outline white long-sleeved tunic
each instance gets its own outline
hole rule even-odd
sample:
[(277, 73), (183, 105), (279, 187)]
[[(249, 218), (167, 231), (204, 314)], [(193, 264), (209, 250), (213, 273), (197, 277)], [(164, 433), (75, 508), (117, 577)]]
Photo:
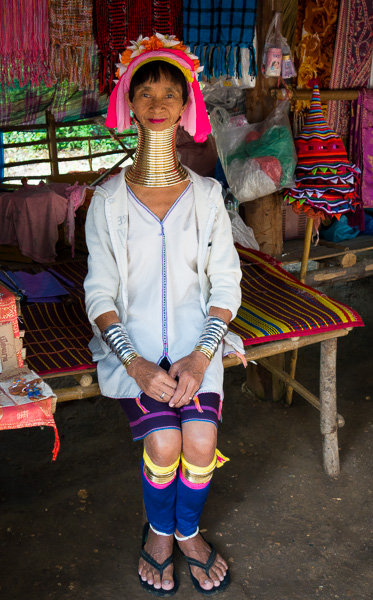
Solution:
[[(197, 341), (210, 306), (226, 308), (235, 315), (240, 302), (239, 280), (241, 276), (238, 257), (233, 245), (230, 223), (222, 198), (218, 207), (211, 197), (211, 191), (217, 191), (218, 183), (208, 179), (209, 185), (200, 177), (190, 172), (191, 182), (161, 221), (131, 193), (123, 179), (101, 188), (93, 200), (87, 216), (86, 234), (89, 251), (89, 271), (85, 282), (87, 311), (96, 335), (90, 346), (98, 363), (99, 384), (103, 394), (112, 397), (137, 397), (141, 391), (133, 378), (129, 376), (117, 358), (102, 341), (94, 320), (105, 311), (114, 310), (126, 327), (137, 351), (147, 359), (159, 363), (164, 355), (174, 362), (192, 351)], [(199, 393), (207, 391), (221, 393), (223, 380), (222, 353), (221, 347), (207, 369)], [(206, 192), (201, 207), (202, 191)]]

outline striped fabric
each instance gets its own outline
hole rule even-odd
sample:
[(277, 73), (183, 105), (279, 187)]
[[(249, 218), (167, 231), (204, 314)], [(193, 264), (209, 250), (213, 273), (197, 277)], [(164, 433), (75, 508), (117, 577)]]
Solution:
[[(55, 264), (52, 271), (74, 283), (75, 287), (69, 289), (71, 296), (71, 303), (40, 303), (28, 305), (22, 308), (25, 333), (24, 345), (27, 349), (27, 365), (41, 376), (48, 373), (71, 372), (94, 366), (92, 362), (92, 357), (87, 345), (92, 336), (92, 331), (85, 312), (83, 282), (87, 271), (86, 262)], [(65, 285), (62, 278), (61, 283)]]
[(209, 79), (212, 75), (218, 77), (222, 75), (241, 76), (240, 58), (239, 47), (247, 47), (250, 51), (251, 62), (250, 75), (256, 75), (255, 53), (253, 45), (256, 17), (256, 10), (257, 0), (203, 0), (183, 0), (183, 42), (188, 44), (204, 66), (204, 73)]
[(320, 333), (348, 327), (363, 326), (361, 318), (355, 311), (341, 303), (330, 298), (318, 291), (300, 282), (282, 268), (275, 259), (258, 251), (246, 249), (238, 246), (238, 252), (242, 262), (243, 279), (241, 284), (242, 290), (242, 303), (237, 316), (231, 324), (229, 329), (241, 337), (245, 346), (293, 337)]
[(80, 91), (77, 85), (71, 85), (66, 82), (61, 82), (51, 87), (47, 87), (43, 84), (36, 88), (32, 87), (30, 82), (21, 89), (17, 83), (12, 87), (6, 87), (2, 91), (2, 95), (0, 103), (0, 127), (18, 125), (45, 124), (45, 110), (50, 110), (54, 115), (57, 122), (82, 118), (89, 118), (106, 113), (108, 106), (108, 98), (106, 93), (98, 93), (98, 82), (95, 82), (95, 90), (88, 89)]
[[(230, 326), (231, 330), (242, 338), (245, 346), (296, 336), (306, 335), (356, 326), (364, 326), (360, 316), (350, 308), (301, 283), (283, 269), (275, 259), (263, 253), (238, 246), (238, 251), (242, 262), (243, 278), (241, 283), (243, 299), (237, 316)], [(61, 303), (55, 304), (44, 303), (25, 306), (22, 310), (24, 325), (26, 332), (24, 345), (27, 349), (27, 362), (29, 367), (41, 375), (60, 372), (68, 373), (94, 366), (87, 344), (93, 335), (85, 313), (83, 283), (87, 270), (85, 261), (54, 265), (53, 271), (73, 282), (75, 287), (71, 288), (72, 304)]]
[(339, 218), (341, 214), (355, 211), (359, 203), (357, 198), (356, 183), (360, 173), (358, 167), (350, 164), (342, 139), (327, 124), (322, 111), (318, 86), (315, 85), (313, 92), (310, 109), (303, 128), (295, 140), (298, 162), (295, 173), (295, 186), (285, 193), (285, 199), (289, 205), (294, 202), (297, 209), (304, 205), (305, 210), (312, 211), (308, 216), (319, 215), (335, 216)]

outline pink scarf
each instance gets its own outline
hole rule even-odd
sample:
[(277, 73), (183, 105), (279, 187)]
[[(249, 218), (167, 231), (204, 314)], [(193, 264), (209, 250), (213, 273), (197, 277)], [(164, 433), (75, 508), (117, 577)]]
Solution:
[(112, 128), (116, 127), (119, 133), (130, 127), (131, 123), (129, 107), (125, 99), (125, 95), (129, 90), (131, 78), (134, 69), (152, 57), (157, 57), (162, 60), (167, 58), (177, 63), (184, 69), (189, 69), (194, 80), (191, 82), (187, 82), (189, 101), (187, 107), (182, 116), (180, 124), (194, 139), (197, 142), (204, 142), (211, 131), (210, 123), (201, 91), (197, 79), (197, 75), (194, 71), (194, 63), (185, 53), (179, 50), (160, 49), (155, 51), (145, 52), (132, 60), (129, 65), (126, 72), (121, 76), (109, 99), (109, 105), (106, 122), (107, 127)]

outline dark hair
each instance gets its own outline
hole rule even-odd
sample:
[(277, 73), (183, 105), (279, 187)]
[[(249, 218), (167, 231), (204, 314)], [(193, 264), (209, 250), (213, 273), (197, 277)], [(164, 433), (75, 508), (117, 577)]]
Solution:
[(182, 97), (183, 105), (185, 105), (188, 99), (188, 90), (186, 80), (181, 70), (177, 67), (163, 60), (157, 60), (155, 61), (150, 61), (146, 63), (137, 70), (131, 79), (129, 91), (129, 99), (132, 103), (135, 91), (135, 88), (143, 84), (148, 81), (157, 83), (163, 75), (171, 80), (175, 84), (180, 84), (182, 89)]

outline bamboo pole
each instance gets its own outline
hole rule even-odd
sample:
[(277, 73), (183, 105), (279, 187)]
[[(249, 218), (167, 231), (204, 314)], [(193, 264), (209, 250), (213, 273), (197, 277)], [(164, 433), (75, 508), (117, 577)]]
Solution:
[(59, 174), (58, 161), (58, 152), (56, 140), (56, 132), (54, 115), (49, 111), (47, 109), (46, 114), (47, 135), (51, 169), (51, 173), (54, 177)]
[[(279, 353), (286, 352), (296, 348), (304, 347), (315, 343), (319, 343), (331, 338), (331, 337), (336, 338), (346, 336), (351, 330), (351, 328), (345, 328), (329, 332), (302, 336), (297, 338), (291, 338), (273, 342), (262, 343), (246, 347), (245, 352), (245, 359), (248, 361), (256, 361), (259, 359), (275, 355)], [(223, 358), (223, 364), (224, 368), (240, 365), (242, 362), (240, 358), (234, 354), (231, 354)]]
[[(119, 148), (116, 150), (110, 151), (92, 154), (73, 156), (63, 157), (63, 156), (59, 158), (59, 162), (65, 162), (79, 160), (87, 160), (91, 157), (92, 158), (106, 156), (116, 154), (123, 154), (124, 150)], [(4, 163), (4, 168), (8, 168), (25, 165), (32, 164), (44, 163), (49, 162), (48, 159), (32, 159), (34, 160), (20, 161), (16, 162)], [(135, 151), (135, 149), (126, 149), (130, 157)], [(52, 175), (57, 175), (60, 173), (53, 173), (52, 171)]]
[(74, 400), (97, 396), (101, 394), (98, 383), (91, 384), (93, 385), (85, 387), (79, 385), (68, 388), (60, 388), (53, 391), (57, 396), (57, 403)]
[[(298, 393), (307, 401), (318, 410), (321, 411), (321, 403), (319, 399), (302, 385), (288, 374), (284, 371), (275, 367), (268, 359), (262, 357), (258, 362), (284, 382), (291, 385), (294, 390)], [(345, 423), (344, 419), (341, 415), (337, 415), (337, 424), (339, 428), (343, 427)]]
[(89, 163), (89, 167), (91, 171), (93, 170), (92, 161), (91, 143), (91, 141), (92, 140), (88, 139), (88, 147), (89, 157), (88, 161)]
[[(307, 268), (310, 251), (312, 236), (313, 220), (309, 217), (307, 221), (304, 243), (300, 274), (300, 280), (303, 284), (306, 278)], [(289, 373), (290, 376), (293, 380), (295, 376), (298, 354), (298, 350), (297, 348), (292, 351), (290, 360)], [(293, 393), (293, 388), (291, 385), (287, 385), (286, 390), (286, 404), (291, 405), (292, 401)]]
[[(359, 91), (358, 89), (348, 89), (350, 90), (342, 89), (327, 89), (323, 90), (320, 90), (320, 94), (321, 102), (324, 102), (338, 100), (345, 100), (349, 101), (357, 99)], [(298, 100), (311, 101), (312, 95), (313, 90), (303, 89), (294, 89), (292, 92), (292, 98)], [(283, 100), (285, 95), (286, 97), (288, 92), (285, 88), (278, 88), (271, 90), (271, 95), (277, 99)]]

